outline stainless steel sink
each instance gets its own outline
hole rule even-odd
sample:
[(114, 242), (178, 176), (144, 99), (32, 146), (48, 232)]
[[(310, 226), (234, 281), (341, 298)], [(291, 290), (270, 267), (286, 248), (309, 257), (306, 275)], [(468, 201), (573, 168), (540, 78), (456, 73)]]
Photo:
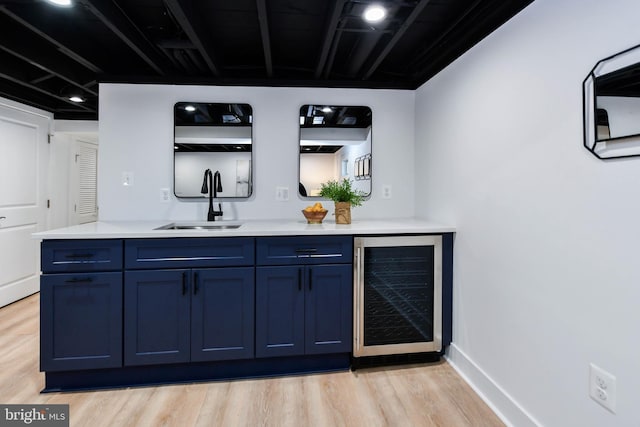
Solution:
[(211, 231), (222, 230), (237, 229), (243, 224), (234, 223), (230, 224), (218, 223), (172, 223), (153, 229), (155, 230), (202, 230)]

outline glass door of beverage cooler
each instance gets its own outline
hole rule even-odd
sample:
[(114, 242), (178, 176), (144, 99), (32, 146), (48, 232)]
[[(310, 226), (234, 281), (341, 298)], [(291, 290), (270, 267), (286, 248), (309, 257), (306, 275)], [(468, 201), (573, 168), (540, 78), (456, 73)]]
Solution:
[(439, 352), (441, 348), (442, 322), (442, 236), (393, 236), (389, 237), (355, 237), (354, 266), (354, 357), (424, 352)]

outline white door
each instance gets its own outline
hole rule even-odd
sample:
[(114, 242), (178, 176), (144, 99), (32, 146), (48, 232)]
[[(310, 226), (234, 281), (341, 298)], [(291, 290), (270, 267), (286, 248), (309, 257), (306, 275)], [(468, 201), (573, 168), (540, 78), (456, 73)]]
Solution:
[(47, 140), (51, 119), (45, 115), (24, 111), (0, 103), (0, 307), (39, 291), (39, 274), (40, 270), (39, 241), (32, 238), (31, 234), (45, 229), (46, 219), (46, 182), (48, 158), (48, 147)]

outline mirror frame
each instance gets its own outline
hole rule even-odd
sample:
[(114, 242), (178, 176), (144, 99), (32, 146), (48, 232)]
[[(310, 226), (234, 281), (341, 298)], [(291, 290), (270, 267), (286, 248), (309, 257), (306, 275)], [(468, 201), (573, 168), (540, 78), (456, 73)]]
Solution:
[(598, 126), (598, 110), (596, 102), (596, 78), (636, 65), (640, 65), (640, 45), (638, 45), (601, 60), (597, 63), (583, 82), (583, 111), (584, 133), (584, 147), (597, 157), (604, 160), (608, 159), (640, 156), (640, 134), (636, 134), (604, 139), (599, 139)]
[[(299, 106), (298, 115), (299, 119), (303, 114), (303, 110), (313, 107), (328, 107), (333, 109), (350, 108), (357, 108), (368, 109), (368, 113), (371, 118), (371, 122), (368, 126), (370, 143), (369, 150), (356, 158), (353, 159), (353, 164), (346, 166), (342, 161), (338, 169), (339, 177), (336, 179), (341, 180), (343, 176), (348, 175), (350, 180), (355, 184), (364, 180), (369, 181), (369, 187), (365, 199), (370, 199), (373, 190), (372, 179), (372, 161), (373, 135), (373, 110), (371, 107), (362, 105), (343, 105), (310, 103)], [(303, 154), (301, 151), (302, 131), (305, 127), (299, 121), (298, 130), (299, 128), (297, 145), (298, 155), (298, 177), (299, 187), (297, 193), (298, 197), (304, 200), (322, 200), (322, 196), (303, 195), (301, 192), (302, 187), (301, 172), (301, 155)], [(369, 168), (367, 174), (357, 175), (356, 161), (362, 161), (362, 166), (366, 157)], [(357, 128), (357, 126), (349, 127), (345, 125), (344, 129)]]
[[(172, 143), (173, 151), (173, 193), (176, 198), (186, 200), (196, 200), (205, 199), (209, 196), (205, 194), (198, 196), (192, 196), (176, 195), (176, 132), (177, 125), (176, 120), (176, 112), (180, 105), (188, 104), (199, 105), (218, 105), (223, 106), (236, 105), (240, 105), (250, 110), (249, 119), (249, 131), (251, 141), (250, 160), (248, 175), (248, 196), (219, 196), (215, 199), (233, 201), (246, 200), (252, 198), (254, 187), (253, 177), (254, 161), (254, 156), (253, 117), (253, 108), (250, 104), (237, 102), (236, 103), (214, 102), (201, 102), (179, 101), (174, 104), (173, 111), (174, 122), (173, 125), (173, 139)], [(228, 125), (230, 128), (243, 126), (241, 125)], [(237, 144), (241, 146), (246, 144)]]

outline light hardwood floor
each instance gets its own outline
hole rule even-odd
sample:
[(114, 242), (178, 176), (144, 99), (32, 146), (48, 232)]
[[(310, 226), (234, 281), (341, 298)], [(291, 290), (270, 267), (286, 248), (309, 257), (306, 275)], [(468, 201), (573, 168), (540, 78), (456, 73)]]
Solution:
[(0, 309), (0, 404), (49, 404), (61, 403), (70, 405), (70, 421), (72, 426), (110, 427), (131, 426), (174, 426), (178, 427), (201, 426), (316, 426), (320, 427), (339, 426), (441, 426), (446, 427), (469, 426), (504, 426), (496, 416), (446, 362), (429, 364), (363, 369), (357, 371), (263, 379), (201, 383), (87, 392), (39, 394), (45, 379), (39, 371), (39, 295), (37, 294)]

